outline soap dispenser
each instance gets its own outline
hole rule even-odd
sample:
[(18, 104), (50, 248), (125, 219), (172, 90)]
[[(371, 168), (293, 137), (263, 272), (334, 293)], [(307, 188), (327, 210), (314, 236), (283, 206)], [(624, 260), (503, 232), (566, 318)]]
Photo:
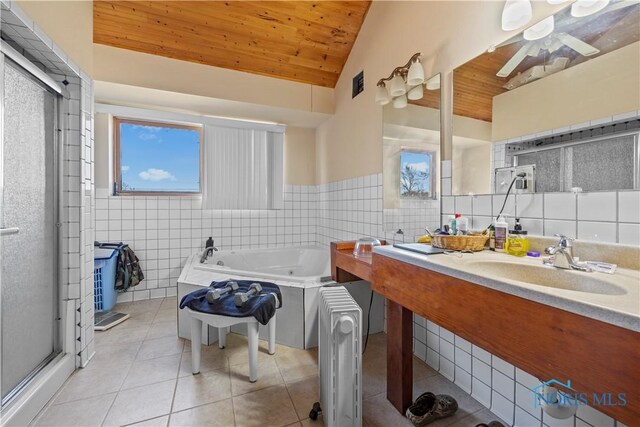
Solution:
[(511, 255), (518, 256), (524, 256), (527, 254), (529, 247), (529, 243), (527, 235), (527, 231), (523, 229), (519, 218), (516, 218), (516, 222), (513, 230), (510, 230), (506, 245), (506, 252)]

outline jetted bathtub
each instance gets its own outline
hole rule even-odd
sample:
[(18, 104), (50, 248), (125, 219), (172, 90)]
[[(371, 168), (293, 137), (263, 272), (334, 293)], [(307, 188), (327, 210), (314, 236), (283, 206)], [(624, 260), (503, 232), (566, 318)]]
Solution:
[(221, 251), (216, 252), (203, 263), (195, 263), (194, 268), (198, 270), (210, 271), (234, 277), (256, 276), (271, 281), (282, 281), (312, 284), (331, 280), (330, 273), (330, 258), (328, 249), (314, 246), (286, 248)]
[[(274, 282), (280, 287), (283, 297), (283, 307), (277, 311), (277, 324), (276, 341), (281, 344), (299, 348), (309, 348), (317, 346), (318, 300), (318, 289), (323, 286), (337, 285), (330, 279), (330, 259), (329, 248), (316, 246), (236, 250), (214, 252), (205, 263), (200, 263), (201, 254), (195, 254), (188, 258), (178, 280), (178, 302), (185, 294), (205, 286), (209, 286), (211, 282), (231, 279), (248, 280), (253, 279)], [(363, 309), (363, 330), (366, 330), (366, 316), (369, 303), (371, 288), (369, 282), (359, 281), (345, 285), (349, 291)], [(370, 334), (383, 331), (384, 314), (384, 299), (375, 293), (371, 314), (371, 323)], [(179, 336), (190, 340), (190, 326), (188, 316), (183, 310), (179, 310), (178, 317)], [(217, 330), (213, 328), (203, 328), (203, 343), (211, 344), (217, 340)], [(246, 325), (238, 325), (231, 328), (233, 332), (246, 334)], [(260, 339), (266, 339), (267, 330), (260, 327)]]

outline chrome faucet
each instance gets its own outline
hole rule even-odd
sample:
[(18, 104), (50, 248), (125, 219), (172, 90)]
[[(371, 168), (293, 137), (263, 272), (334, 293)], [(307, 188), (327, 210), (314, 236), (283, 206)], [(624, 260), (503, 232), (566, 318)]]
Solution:
[(557, 245), (546, 248), (545, 253), (553, 256), (553, 260), (545, 260), (544, 264), (551, 265), (557, 268), (566, 269), (572, 269), (587, 272), (591, 272), (593, 271), (589, 266), (576, 262), (573, 256), (573, 250), (572, 243), (574, 239), (569, 238), (563, 235), (555, 234), (555, 236), (560, 238), (560, 239)]
[(212, 255), (214, 251), (218, 252), (218, 248), (217, 248), (214, 246), (207, 246), (202, 253), (200, 259), (200, 263), (205, 263), (208, 257)]

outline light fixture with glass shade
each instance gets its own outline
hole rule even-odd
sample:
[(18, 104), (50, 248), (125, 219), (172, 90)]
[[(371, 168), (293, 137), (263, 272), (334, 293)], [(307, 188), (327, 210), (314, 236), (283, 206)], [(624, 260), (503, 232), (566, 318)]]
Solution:
[[(376, 104), (383, 106), (391, 102), (394, 108), (400, 109), (408, 106), (408, 100), (416, 101), (422, 98), (424, 94), (424, 83), (425, 85), (424, 71), (420, 59), (421, 53), (415, 53), (404, 66), (396, 67), (388, 77), (380, 79), (377, 84), (375, 99)], [(387, 91), (387, 82), (389, 82)]]
[(609, 4), (609, 0), (576, 0), (571, 6), (571, 16), (579, 18), (588, 16), (598, 12), (603, 9)]
[(543, 20), (532, 26), (526, 29), (523, 34), (524, 39), (529, 41), (541, 39), (547, 36), (553, 32), (555, 23), (553, 14)]
[(418, 100), (422, 99), (424, 92), (423, 88), (423, 84), (419, 84), (408, 90), (407, 94), (407, 98), (410, 100)]
[(385, 84), (383, 81), (379, 81), (377, 87), (376, 92), (376, 96), (375, 101), (377, 105), (383, 106), (389, 103), (390, 101), (390, 97)]
[(420, 56), (414, 58), (408, 70), (407, 77), (407, 85), (412, 86), (421, 85), (425, 79), (424, 74), (424, 70), (420, 61)]
[(515, 30), (522, 27), (528, 23), (533, 18), (531, 0), (507, 0), (504, 6), (502, 14), (502, 30), (507, 31)]
[(406, 107), (408, 103), (406, 93), (402, 95), (394, 98), (392, 103), (393, 107), (397, 109), (401, 109)]
[(441, 86), (440, 79), (440, 74), (437, 74), (432, 77), (426, 81), (426, 89), (432, 91), (441, 89), (440, 88), (440, 84)]
[(390, 83), (389, 92), (393, 98), (394, 97), (404, 95), (406, 92), (406, 88), (405, 81), (403, 77), (401, 70), (396, 70)]

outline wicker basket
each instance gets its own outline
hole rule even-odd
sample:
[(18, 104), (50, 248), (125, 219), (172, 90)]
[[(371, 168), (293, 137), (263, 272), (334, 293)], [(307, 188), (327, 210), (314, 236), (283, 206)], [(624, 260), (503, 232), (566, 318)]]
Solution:
[(485, 244), (489, 238), (488, 232), (480, 235), (463, 235), (459, 236), (443, 235), (434, 235), (432, 238), (432, 246), (444, 249), (460, 251), (462, 250), (481, 251), (485, 248)]

